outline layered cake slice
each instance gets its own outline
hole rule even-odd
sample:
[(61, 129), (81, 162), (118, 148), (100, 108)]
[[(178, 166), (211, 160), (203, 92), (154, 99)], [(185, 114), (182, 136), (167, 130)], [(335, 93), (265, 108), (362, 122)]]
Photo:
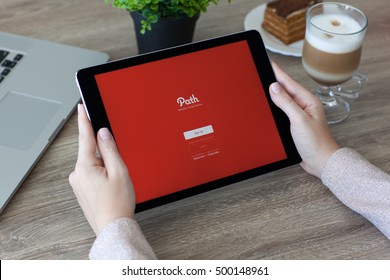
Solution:
[(276, 0), (268, 3), (264, 13), (264, 19), (262, 26), (264, 29), (287, 45), (303, 39), (305, 34), (306, 20), (306, 12), (309, 7), (317, 3), (322, 2), (321, 0)]

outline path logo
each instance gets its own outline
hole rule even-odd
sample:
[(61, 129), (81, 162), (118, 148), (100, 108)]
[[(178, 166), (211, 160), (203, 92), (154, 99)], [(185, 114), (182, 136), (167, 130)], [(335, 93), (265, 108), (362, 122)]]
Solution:
[(186, 105), (190, 105), (195, 104), (200, 102), (198, 98), (193, 94), (187, 99), (186, 99), (183, 97), (181, 97), (177, 98), (177, 104), (181, 107), (185, 106)]

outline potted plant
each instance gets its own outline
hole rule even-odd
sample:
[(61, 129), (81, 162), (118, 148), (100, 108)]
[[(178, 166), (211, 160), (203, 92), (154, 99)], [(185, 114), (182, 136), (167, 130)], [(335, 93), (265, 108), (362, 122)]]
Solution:
[[(136, 33), (138, 49), (140, 53), (143, 53), (177, 45), (188, 43), (192, 41), (194, 31), (197, 20), (202, 12), (206, 12), (210, 3), (218, 4), (219, 0), (105, 0), (106, 3), (112, 3), (112, 7), (127, 10), (133, 19)], [(232, 0), (226, 0), (229, 2)]]

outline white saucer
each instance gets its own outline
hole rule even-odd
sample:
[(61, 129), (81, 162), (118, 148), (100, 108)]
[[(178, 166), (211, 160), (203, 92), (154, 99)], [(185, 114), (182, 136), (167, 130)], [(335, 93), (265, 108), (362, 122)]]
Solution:
[(303, 40), (301, 40), (289, 45), (286, 45), (278, 39), (263, 29), (261, 25), (263, 21), (264, 13), (267, 4), (262, 4), (251, 10), (246, 16), (244, 22), (244, 30), (252, 30), (254, 29), (259, 31), (261, 35), (264, 42), (266, 48), (271, 51), (277, 53), (290, 56), (301, 57), (302, 55), (303, 44)]

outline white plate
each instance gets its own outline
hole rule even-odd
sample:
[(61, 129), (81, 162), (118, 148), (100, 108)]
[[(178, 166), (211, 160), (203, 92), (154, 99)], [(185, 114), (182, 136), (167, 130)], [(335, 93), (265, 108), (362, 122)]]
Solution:
[(303, 40), (301, 40), (289, 45), (285, 45), (285, 44), (262, 28), (261, 24), (262, 25), (266, 3), (258, 6), (249, 12), (246, 16), (244, 22), (244, 26), (245, 30), (250, 30), (254, 29), (259, 31), (262, 36), (265, 46), (268, 50), (285, 55), (300, 57), (302, 56)]

